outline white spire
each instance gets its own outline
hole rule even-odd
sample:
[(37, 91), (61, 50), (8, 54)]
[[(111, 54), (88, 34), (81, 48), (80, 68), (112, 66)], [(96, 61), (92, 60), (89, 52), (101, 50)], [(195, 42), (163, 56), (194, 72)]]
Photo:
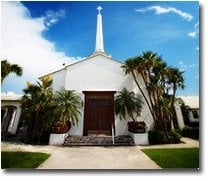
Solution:
[(99, 12), (97, 16), (97, 24), (96, 39), (95, 51), (96, 53), (98, 52), (102, 52), (103, 54), (104, 50), (103, 38), (102, 23), (102, 15), (100, 13), (102, 9), (102, 7), (100, 6), (98, 6), (97, 9)]

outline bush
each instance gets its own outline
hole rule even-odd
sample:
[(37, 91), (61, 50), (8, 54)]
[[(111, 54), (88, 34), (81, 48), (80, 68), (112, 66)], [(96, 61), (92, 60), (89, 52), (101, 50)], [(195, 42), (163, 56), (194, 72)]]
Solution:
[(165, 134), (163, 131), (154, 129), (155, 130), (149, 131), (149, 143), (152, 144), (165, 144), (167, 142)]
[(182, 136), (182, 130), (178, 128), (178, 129), (173, 130)]
[(163, 132), (165, 131), (159, 130), (153, 129), (155, 130), (150, 131), (149, 134), (149, 143), (152, 144), (167, 144), (176, 143), (180, 143), (180, 138), (181, 138), (180, 134), (174, 131), (171, 131), (167, 133)]
[(199, 128), (197, 127), (185, 127), (182, 131), (182, 135), (183, 137), (187, 137), (195, 139), (199, 139)]
[(132, 122), (128, 122), (128, 131), (135, 133), (145, 133), (146, 131), (146, 126), (145, 122), (139, 121), (130, 121)]
[(49, 141), (50, 134), (49, 129), (47, 130), (42, 131), (39, 135), (39, 143), (38, 144), (44, 145), (48, 145)]
[(172, 132), (168, 132), (166, 136), (167, 136), (167, 143), (180, 143), (180, 141), (181, 135), (175, 131), (170, 131)]
[(37, 132), (34, 137), (33, 137), (31, 133), (26, 133), (22, 134), (20, 139), (21, 141), (22, 142), (27, 144), (42, 145), (48, 145), (50, 132), (46, 130), (42, 130), (42, 131)]

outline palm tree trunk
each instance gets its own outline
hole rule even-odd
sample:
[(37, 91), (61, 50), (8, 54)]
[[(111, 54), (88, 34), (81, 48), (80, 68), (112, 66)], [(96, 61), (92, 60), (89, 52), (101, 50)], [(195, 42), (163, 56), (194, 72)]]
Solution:
[[(173, 85), (173, 94), (171, 98), (171, 107), (172, 111), (176, 111), (174, 109), (174, 103), (176, 91), (176, 85)], [(173, 115), (175, 114), (173, 114), (169, 116), (170, 118), (169, 117), (171, 123), (173, 120)]]
[(173, 93), (171, 102), (171, 106), (173, 109), (174, 105), (174, 100), (176, 92), (176, 85), (173, 85)]
[(133, 71), (131, 72), (134, 79), (140, 91), (144, 98), (146, 103), (147, 103), (148, 108), (153, 118), (154, 123), (155, 122), (155, 118), (152, 110), (148, 100), (147, 99), (144, 93), (137, 80), (136, 81), (136, 77)]
[(33, 134), (32, 135), (33, 143), (35, 140), (35, 136), (36, 136), (38, 132), (37, 128), (38, 130), (38, 110), (35, 114), (35, 124), (33, 130)]
[(132, 119), (135, 123), (136, 121), (136, 120), (133, 115), (133, 113), (130, 113), (129, 115)]
[[(154, 106), (151, 94), (150, 90), (148, 88), (148, 83), (146, 82), (149, 82), (145, 79), (147, 79), (147, 76), (143, 75), (143, 73), (141, 73), (141, 75), (145, 84), (145, 85), (147, 89), (148, 94), (150, 102), (150, 105), (152, 109), (152, 112), (154, 115), (155, 116), (154, 112), (155, 113), (155, 111), (153, 111), (153, 108)], [(153, 98), (154, 100), (154, 95)], [(154, 103), (156, 103), (155, 101)], [(157, 117), (155, 117), (155, 118), (156, 118)]]

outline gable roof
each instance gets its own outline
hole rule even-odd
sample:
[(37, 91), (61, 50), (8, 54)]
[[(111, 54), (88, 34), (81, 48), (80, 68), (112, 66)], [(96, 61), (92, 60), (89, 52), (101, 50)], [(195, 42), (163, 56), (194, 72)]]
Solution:
[(104, 53), (94, 53), (92, 54), (86, 58), (84, 59), (70, 64), (61, 69), (48, 73), (39, 77), (39, 79), (40, 79), (46, 76), (59, 72), (68, 68), (69, 67), (79, 64), (80, 64), (89, 60), (93, 58), (98, 56), (102, 56), (110, 60), (120, 64), (123, 65), (124, 63), (115, 59), (111, 58), (111, 57)]

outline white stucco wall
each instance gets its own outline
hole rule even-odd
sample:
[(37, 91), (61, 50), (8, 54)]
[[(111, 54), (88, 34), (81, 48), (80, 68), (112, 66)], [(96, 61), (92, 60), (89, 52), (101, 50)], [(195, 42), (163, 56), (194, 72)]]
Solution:
[(54, 92), (59, 91), (63, 89), (64, 89), (65, 84), (66, 70), (67, 69), (63, 69), (59, 71), (57, 71), (51, 74), (51, 79), (52, 77), (53, 81), (52, 87)]
[[(54, 81), (53, 86), (54, 91), (59, 90), (63, 87), (63, 82), (65, 82), (64, 87), (67, 90), (75, 90), (81, 97), (84, 102), (84, 96), (83, 91), (121, 91), (125, 87), (131, 91), (135, 91), (135, 93), (140, 94), (139, 90), (136, 86), (132, 77), (128, 75), (125, 75), (123, 70), (121, 67), (122, 63), (115, 61), (110, 58), (100, 55), (96, 55), (98, 56), (91, 57), (87, 59), (82, 61), (66, 67), (66, 70), (51, 74)], [(118, 116), (115, 116), (116, 135), (128, 135), (127, 125), (127, 121), (121, 121)], [(142, 114), (139, 120), (145, 121), (149, 129), (153, 124), (152, 118), (147, 107), (144, 102)], [(70, 134), (73, 135), (83, 135), (83, 117), (84, 107), (80, 118), (78, 126), (71, 127)], [(146, 86), (140, 81), (141, 86), (144, 87)]]
[[(154, 126), (154, 122), (151, 114), (149, 110), (149, 108), (143, 96), (135, 82), (133, 80), (134, 85), (134, 89), (133, 91), (138, 95), (140, 95), (143, 102), (142, 111), (140, 117), (139, 116), (138, 121), (143, 121), (145, 122), (147, 127), (147, 131), (151, 130)], [(144, 94), (149, 102), (150, 104), (150, 98), (149, 100), (148, 92), (147, 92), (145, 84), (141, 76), (142, 75), (138, 75), (138, 79), (139, 85), (143, 91)]]
[(69, 135), (83, 135), (83, 131), (84, 123), (83, 125), (84, 121), (83, 123), (84, 117), (84, 107), (81, 111), (80, 109), (81, 115), (79, 116), (79, 120), (77, 125), (76, 123), (74, 127), (73, 125), (69, 131)]
[(89, 59), (80, 63), (75, 64), (71, 66), (67, 67), (66, 80), (65, 85), (65, 89), (73, 89), (79, 92), (81, 92), (85, 90), (114, 90), (118, 91), (122, 90), (123, 86), (131, 90), (133, 89), (133, 84), (132, 80), (129, 76), (125, 76), (121, 67), (122, 64), (103, 56), (97, 56)]
[(120, 116), (115, 116), (115, 131), (116, 135), (128, 135), (128, 129), (127, 122), (130, 121), (131, 121), (131, 120), (127, 118), (126, 120), (122, 120), (118, 117)]
[(175, 101), (174, 106), (176, 114), (178, 125), (179, 129), (183, 129), (185, 126), (183, 116), (180, 105), (178, 101)]

